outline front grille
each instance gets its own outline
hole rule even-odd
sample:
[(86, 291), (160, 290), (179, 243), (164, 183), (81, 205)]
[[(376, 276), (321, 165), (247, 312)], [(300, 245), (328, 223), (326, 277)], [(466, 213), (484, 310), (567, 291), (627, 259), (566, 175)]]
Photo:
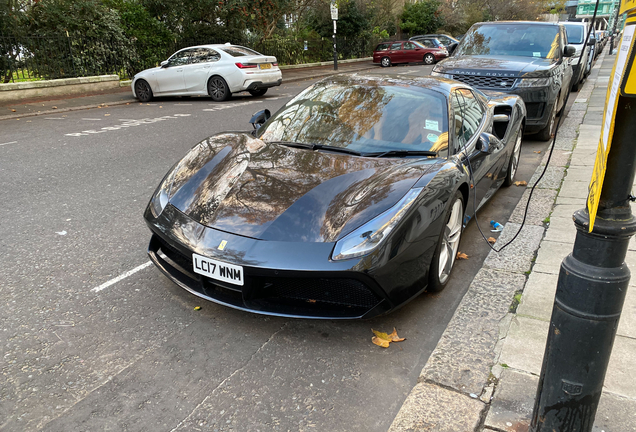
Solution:
[(500, 90), (511, 89), (515, 85), (517, 80), (514, 78), (468, 75), (458, 74), (454, 74), (453, 77), (456, 80), (477, 88), (500, 89)]
[(323, 278), (263, 278), (263, 294), (267, 296), (304, 301), (308, 303), (325, 303), (350, 307), (357, 307), (370, 309), (379, 303), (379, 299), (361, 282), (355, 279)]
[(534, 102), (532, 103), (526, 103), (525, 106), (526, 104), (527, 115), (528, 119), (538, 119), (542, 117), (545, 104), (543, 103)]

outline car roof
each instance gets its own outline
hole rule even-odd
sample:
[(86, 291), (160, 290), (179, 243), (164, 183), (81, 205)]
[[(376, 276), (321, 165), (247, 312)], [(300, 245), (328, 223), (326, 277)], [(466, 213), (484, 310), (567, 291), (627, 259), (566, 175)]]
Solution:
[(182, 48), (177, 51), (180, 51), (185, 49), (200, 48), (217, 48), (238, 47), (242, 47), (250, 49), (254, 51), (257, 51), (253, 49), (242, 45), (226, 43), (227, 44), (208, 44), (191, 46)]
[(333, 79), (340, 82), (344, 82), (348, 81), (350, 83), (364, 85), (370, 81), (391, 80), (416, 87), (424, 88), (444, 94), (449, 95), (452, 90), (456, 88), (470, 88), (470, 87), (458, 81), (440, 77), (422, 76), (423, 77), (405, 75), (397, 73), (377, 74), (367, 74), (361, 72), (350, 74), (340, 74), (325, 78), (325, 80)]
[(533, 21), (493, 21), (489, 22), (481, 22), (473, 24), (475, 25), (482, 25), (486, 24), (493, 25), (508, 25), (512, 24), (529, 25), (545, 25), (558, 26), (564, 23), (562, 22), (553, 22)]

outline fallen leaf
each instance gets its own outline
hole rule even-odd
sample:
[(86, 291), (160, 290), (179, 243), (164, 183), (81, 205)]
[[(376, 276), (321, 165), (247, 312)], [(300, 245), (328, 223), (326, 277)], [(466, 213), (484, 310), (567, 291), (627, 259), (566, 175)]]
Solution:
[(374, 336), (372, 338), (372, 343), (374, 343), (374, 344), (384, 348), (388, 348), (390, 343), (390, 341)]
[(57, 106), (52, 106), (52, 109), (57, 109)]
[(468, 259), (468, 255), (462, 252), (459, 252), (458, 250), (457, 254), (456, 259)]
[(201, 306), (197, 306), (193, 308), (195, 309), (193, 310), (198, 311), (202, 309), (202, 308)]
[(104, 114), (104, 116), (110, 116), (110, 114)]
[(16, 112), (16, 110), (15, 109), (11, 109), (12, 112)]
[(494, 237), (490, 237), (487, 239), (490, 244), (495, 244), (497, 240), (497, 239), (494, 238)]
[(398, 336), (396, 328), (394, 328), (393, 332), (389, 335), (387, 335), (391, 338), (391, 342), (400, 342), (405, 340), (405, 338), (401, 338)]
[(527, 181), (518, 181), (514, 182), (514, 185), (517, 186), (527, 186)]
[(405, 338), (400, 338), (397, 333), (397, 331), (394, 327), (393, 333), (389, 334), (371, 329), (375, 336), (372, 338), (372, 342), (377, 345), (385, 348), (389, 347), (390, 342), (400, 342), (405, 340)]
[(307, 302), (310, 303), (316, 303), (316, 300), (314, 299), (308, 299)]
[(534, 151), (534, 153), (539, 154), (542, 152), (540, 151)]

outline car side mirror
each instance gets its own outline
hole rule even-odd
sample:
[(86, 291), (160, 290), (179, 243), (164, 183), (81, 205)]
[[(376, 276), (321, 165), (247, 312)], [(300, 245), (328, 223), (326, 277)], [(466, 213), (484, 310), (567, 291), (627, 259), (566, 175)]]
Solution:
[(482, 133), (477, 140), (475, 147), (477, 150), (483, 153), (490, 154), (494, 148), (494, 146), (491, 146), (490, 137), (488, 134)]
[(574, 56), (576, 52), (576, 48), (574, 46), (570, 45), (566, 45), (564, 49), (563, 57), (570, 57)]
[(161, 68), (167, 68), (169, 66), (169, 62), (170, 61), (166, 60), (160, 63)]
[(588, 46), (593, 46), (595, 45), (597, 41), (596, 38), (592, 37), (590, 37), (588, 41)]
[(267, 109), (265, 109), (254, 113), (249, 122), (252, 124), (255, 130), (258, 130), (262, 124), (264, 124), (271, 116), (271, 112)]

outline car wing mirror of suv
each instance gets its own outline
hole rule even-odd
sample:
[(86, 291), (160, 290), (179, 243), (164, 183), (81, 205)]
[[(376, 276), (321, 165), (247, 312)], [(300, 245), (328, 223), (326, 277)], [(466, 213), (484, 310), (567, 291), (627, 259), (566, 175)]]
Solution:
[(160, 63), (161, 68), (167, 68), (169, 66), (169, 62), (170, 61), (166, 60)]
[(597, 41), (596, 38), (592, 37), (590, 37), (587, 45), (589, 46), (593, 46), (595, 45)]
[(574, 56), (576, 52), (576, 48), (574, 46), (570, 45), (566, 45), (564, 49), (564, 57), (570, 57)]

